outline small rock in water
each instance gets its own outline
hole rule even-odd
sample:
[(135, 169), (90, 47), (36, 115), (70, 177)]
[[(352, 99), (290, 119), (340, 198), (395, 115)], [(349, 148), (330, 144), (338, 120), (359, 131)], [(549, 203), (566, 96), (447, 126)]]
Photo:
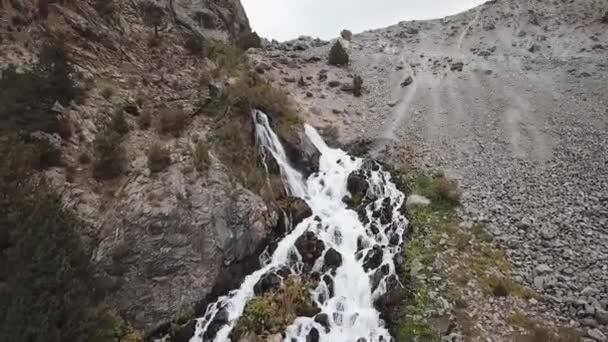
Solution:
[(413, 83), (413, 79), (411, 75), (409, 76), (408, 76), (405, 80), (400, 83), (401, 87), (405, 87), (408, 86)]
[(324, 259), (324, 263), (326, 267), (331, 268), (336, 268), (341, 266), (342, 262), (342, 257), (340, 253), (333, 248), (330, 248), (325, 254)]
[(329, 318), (327, 314), (323, 313), (319, 313), (314, 317), (314, 321), (318, 323), (325, 328), (326, 332), (329, 332)]
[(318, 342), (319, 340), (319, 333), (317, 329), (313, 327), (310, 331), (306, 338), (306, 342)]

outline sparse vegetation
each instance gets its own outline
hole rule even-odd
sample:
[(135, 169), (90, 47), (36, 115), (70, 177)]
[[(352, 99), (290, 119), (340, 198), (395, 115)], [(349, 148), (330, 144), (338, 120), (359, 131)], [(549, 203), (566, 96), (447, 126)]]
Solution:
[[(0, 137), (0, 157), (4, 161), (0, 166), (0, 249), (3, 257), (0, 261), (0, 278), (2, 282), (0, 293), (0, 341), (46, 341), (51, 342), (74, 341), (89, 341), (96, 342), (124, 340), (126, 334), (115, 325), (107, 309), (98, 305), (95, 300), (95, 284), (91, 276), (89, 262), (90, 258), (77, 233), (83, 225), (72, 212), (65, 209), (61, 200), (35, 172), (40, 166), (40, 156), (35, 141), (26, 141), (15, 135)], [(131, 329), (130, 334), (136, 333)]]
[(177, 137), (181, 134), (182, 130), (184, 129), (188, 122), (188, 117), (186, 113), (182, 110), (175, 108), (165, 108), (159, 112), (159, 126), (158, 128), (160, 133), (165, 134), (171, 134)]
[(107, 85), (103, 87), (101, 91), (101, 95), (104, 99), (109, 100), (110, 100), (112, 96), (113, 96), (115, 91), (113, 87), (109, 85)]
[(241, 78), (236, 84), (229, 89), (227, 96), (229, 105), (238, 109), (247, 116), (250, 114), (252, 109), (259, 109), (277, 119), (278, 124), (274, 128), (279, 136), (286, 137), (293, 133), (296, 129), (302, 125), (302, 120), (298, 117), (296, 109), (286, 93), (274, 87), (266, 81), (262, 80), (255, 74), (250, 73), (245, 77)]
[(149, 170), (154, 173), (159, 172), (167, 168), (171, 164), (171, 160), (169, 151), (165, 148), (158, 144), (153, 144), (149, 149), (147, 153), (147, 162)]
[(147, 0), (142, 3), (141, 8), (141, 14), (145, 25), (149, 26), (154, 28), (154, 37), (158, 38), (159, 36), (158, 30), (160, 25), (162, 25), (164, 21), (165, 14), (162, 8), (152, 1)]
[(200, 172), (201, 171), (205, 171), (209, 167), (210, 163), (209, 150), (209, 144), (203, 141), (198, 141), (194, 146), (192, 150), (192, 155), (196, 169)]
[(191, 33), (187, 35), (184, 43), (184, 47), (189, 51), (189, 53), (195, 56), (199, 56), (202, 57), (205, 51), (205, 42), (203, 38), (203, 37), (193, 33)]
[(245, 32), (247, 33), (242, 33), (238, 38), (236, 44), (239, 48), (245, 51), (250, 48), (261, 48), (262, 44), (261, 43), (261, 39), (257, 33), (255, 32)]
[(336, 125), (330, 125), (325, 127), (322, 130), (322, 134), (325, 141), (329, 146), (336, 147), (339, 143), (339, 131)]
[(248, 333), (253, 333), (256, 337), (261, 338), (267, 337), (273, 334), (280, 333), (298, 317), (300, 312), (309, 311), (315, 307), (310, 294), (310, 286), (303, 280), (296, 276), (291, 276), (286, 280), (281, 288), (254, 298), (248, 302), (234, 329), (234, 335), (237, 340), (241, 337)]
[(507, 318), (507, 322), (512, 326), (521, 330), (522, 332), (516, 334), (513, 338), (514, 341), (519, 342), (577, 342), (581, 341), (581, 335), (573, 329), (566, 329), (562, 328), (548, 327), (539, 322), (527, 317), (522, 311), (516, 311)]
[(336, 41), (332, 47), (329, 54), (328, 62), (330, 65), (341, 66), (347, 65), (349, 62), (349, 56), (339, 41)]
[(151, 125), (152, 121), (152, 117), (149, 111), (143, 111), (137, 119), (139, 128), (143, 130), (148, 129)]
[(127, 122), (125, 117), (124, 112), (121, 108), (117, 108), (112, 115), (109, 128), (115, 132), (122, 136), (128, 133), (130, 130), (129, 124)]
[(355, 75), (353, 81), (353, 93), (355, 97), (360, 97), (362, 94), (362, 90), (363, 80), (360, 75)]
[(98, 133), (94, 142), (94, 159), (93, 168), (94, 176), (99, 179), (107, 179), (114, 178), (122, 174), (126, 166), (126, 151), (121, 144), (122, 138), (120, 134), (109, 129), (107, 129)]
[(82, 91), (77, 88), (70, 76), (72, 72), (66, 48), (60, 41), (53, 40), (46, 43), (41, 50), (38, 64), (31, 70), (19, 73), (11, 66), (3, 71), (0, 80), (0, 130), (24, 130), (30, 132), (41, 130), (50, 133), (59, 133), (61, 124), (58, 115), (51, 110), (56, 101), (66, 106), (75, 98), (82, 95)]
[(116, 10), (114, 0), (95, 0), (94, 5), (94, 7), (97, 12), (102, 18), (106, 18), (110, 19), (113, 18)]
[(218, 64), (218, 65), (226, 74), (234, 76), (242, 75), (247, 69), (245, 53), (237, 47), (220, 41), (210, 41), (207, 52), (207, 57)]

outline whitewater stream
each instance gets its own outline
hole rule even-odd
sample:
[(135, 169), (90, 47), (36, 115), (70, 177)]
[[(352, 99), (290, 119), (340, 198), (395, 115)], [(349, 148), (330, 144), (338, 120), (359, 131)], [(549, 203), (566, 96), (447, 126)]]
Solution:
[[(205, 315), (197, 320), (195, 333), (189, 342), (215, 341), (219, 342), (230, 341), (230, 334), (247, 303), (255, 295), (254, 286), (267, 274), (276, 270), (289, 268), (294, 275), (306, 272), (317, 272), (322, 275), (317, 287), (309, 295), (328, 318), (328, 324), (323, 326), (310, 317), (299, 317), (284, 332), (284, 341), (307, 341), (307, 336), (312, 335), (315, 340), (337, 342), (348, 341), (390, 341), (391, 337), (373, 303), (390, 289), (401, 286), (395, 271), (395, 258), (399, 257), (408, 221), (399, 211), (406, 198), (391, 180), (391, 175), (376, 162), (353, 157), (341, 150), (328, 147), (314, 128), (305, 125), (306, 136), (320, 152), (319, 170), (306, 179), (290, 163), (280, 141), (270, 126), (268, 118), (263, 112), (253, 111), (258, 147), (261, 153), (271, 153), (279, 166), (285, 189), (289, 195), (304, 199), (311, 209), (313, 214), (298, 224), (282, 238), (273, 252), (261, 260), (261, 268), (246, 277), (240, 287), (208, 305)], [(324, 265), (324, 256), (319, 257), (309, 271), (302, 264), (302, 257), (296, 247), (296, 241), (306, 232), (309, 236), (314, 233), (314, 238), (323, 242), (324, 249), (323, 256), (331, 249), (340, 253), (341, 260), (340, 267), (328, 269)], [(357, 172), (364, 176), (368, 183), (367, 194), (368, 204), (358, 212), (348, 208), (343, 199), (350, 195), (347, 189), (348, 177), (353, 172)]]

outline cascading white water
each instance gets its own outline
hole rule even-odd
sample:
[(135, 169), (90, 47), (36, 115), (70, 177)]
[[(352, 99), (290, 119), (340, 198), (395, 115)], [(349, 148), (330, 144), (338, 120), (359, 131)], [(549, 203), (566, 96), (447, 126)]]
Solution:
[[(329, 148), (313, 127), (306, 125), (305, 130), (308, 138), (320, 152), (319, 171), (308, 178), (305, 183), (301, 174), (291, 166), (279, 139), (270, 127), (267, 116), (259, 111), (254, 111), (253, 116), (256, 127), (257, 142), (260, 149), (270, 151), (279, 165), (286, 189), (291, 195), (303, 198), (311, 208), (313, 216), (302, 221), (280, 241), (264, 267), (246, 277), (240, 287), (209, 305), (204, 316), (197, 320), (196, 331), (190, 342), (212, 341), (229, 341), (229, 335), (248, 302), (254, 295), (254, 286), (268, 272), (287, 266), (294, 273), (302, 272), (301, 258), (295, 246), (297, 238), (309, 230), (325, 245), (324, 255), (331, 248), (341, 255), (340, 266), (332, 270), (325, 270), (322, 255), (314, 264), (310, 272), (320, 272), (324, 280), (311, 292), (312, 298), (328, 319), (328, 326), (323, 326), (310, 317), (299, 317), (285, 330), (285, 341), (304, 341), (314, 328), (318, 333), (320, 341), (390, 341), (391, 337), (373, 304), (377, 299), (398, 282), (395, 272), (394, 256), (399, 253), (408, 222), (399, 210), (405, 197), (390, 180), (390, 174), (379, 167), (366, 167), (362, 159), (352, 157), (342, 150)], [(367, 197), (373, 199), (365, 208), (363, 218), (344, 203), (343, 198), (348, 195), (347, 184), (349, 175), (358, 169), (367, 175), (368, 188)]]

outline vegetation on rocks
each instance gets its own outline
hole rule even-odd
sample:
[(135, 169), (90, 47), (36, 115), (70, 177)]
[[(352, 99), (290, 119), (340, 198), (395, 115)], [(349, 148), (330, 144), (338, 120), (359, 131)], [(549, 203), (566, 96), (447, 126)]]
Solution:
[(22, 73), (17, 72), (15, 68), (10, 66), (3, 71), (0, 80), (0, 130), (8, 130), (13, 131), (21, 129), (31, 132), (39, 130), (50, 133), (59, 133), (61, 126), (60, 120), (56, 112), (51, 111), (56, 101), (64, 106), (83, 94), (71, 78), (73, 71), (69, 62), (68, 53), (65, 47), (61, 42), (53, 40), (46, 43), (41, 49), (38, 64), (34, 66), (32, 70), (28, 70)]
[(355, 75), (353, 81), (353, 93), (355, 97), (360, 97), (362, 94), (363, 79), (359, 75)]
[(283, 332), (288, 325), (292, 324), (295, 319), (303, 312), (308, 312), (315, 308), (310, 294), (311, 286), (304, 280), (296, 276), (291, 276), (285, 280), (283, 285), (278, 289), (269, 292), (261, 296), (255, 297), (248, 302), (234, 329), (233, 333), (237, 339), (248, 334), (252, 334), (259, 338), (267, 337), (274, 334)]
[(184, 46), (188, 51), (191, 54), (195, 56), (203, 56), (205, 51), (205, 43), (204, 39), (200, 36), (196, 34), (192, 33), (191, 33), (187, 35), (185, 39)]
[[(112, 316), (108, 309), (100, 305), (91, 272), (90, 258), (78, 235), (78, 231), (82, 229), (83, 223), (71, 212), (64, 207), (60, 199), (36, 173), (40, 166), (39, 155), (35, 144), (14, 136), (0, 137), (0, 157), (4, 161), (0, 168), (0, 236), (0, 279), (4, 285), (0, 289), (0, 304), (3, 309), (0, 313), (0, 341), (47, 341), (51, 342), (70, 341), (128, 341), (127, 336), (134, 337), (138, 334), (116, 315)], [(141, 338), (131, 338), (130, 341), (141, 341)]]
[(188, 115), (182, 110), (175, 108), (165, 108), (160, 111), (158, 116), (159, 118), (159, 124), (158, 129), (160, 133), (165, 134), (171, 134), (176, 137), (180, 135), (182, 131), (186, 126), (188, 122)]
[(329, 53), (328, 62), (331, 65), (341, 66), (346, 65), (349, 63), (349, 56), (348, 54), (339, 41), (336, 41), (332, 47)]
[(117, 132), (113, 131), (110, 129), (105, 129), (97, 134), (94, 144), (94, 153), (93, 172), (95, 177), (99, 179), (109, 179), (114, 178), (122, 174), (126, 167), (127, 158), (125, 149), (122, 145), (122, 136)]
[(195, 144), (192, 150), (192, 154), (195, 166), (198, 171), (202, 171), (206, 170), (209, 166), (210, 162), (209, 151), (209, 144), (204, 141), (199, 141), (195, 143)]
[(171, 164), (171, 160), (169, 151), (167, 148), (163, 147), (159, 144), (153, 144), (147, 152), (147, 164), (150, 171), (154, 173), (159, 172), (167, 168)]
[[(466, 224), (461, 220), (457, 210), (460, 196), (457, 183), (442, 174), (429, 176), (416, 172), (408, 173), (407, 178), (413, 193), (432, 199), (429, 206), (411, 206), (410, 211), (412, 231), (404, 251), (404, 256), (407, 261), (403, 280), (408, 283), (409, 298), (401, 307), (399, 337), (404, 340), (415, 338), (420, 341), (439, 341), (442, 332), (436, 330), (433, 320), (444, 314), (439, 297), (444, 298), (451, 306), (451, 312), (456, 319), (457, 328), (466, 340), (478, 336), (476, 315), (469, 315), (470, 309), (469, 295), (466, 289), (473, 285), (483, 296), (474, 300), (480, 301), (485, 297), (511, 297), (524, 300), (539, 297), (530, 290), (510, 279), (511, 267), (503, 252), (492, 244), (492, 238), (480, 223)], [(518, 341), (579, 341), (575, 339), (563, 339), (566, 330), (547, 328), (549, 338), (543, 339), (529, 338), (538, 332), (527, 331)]]

